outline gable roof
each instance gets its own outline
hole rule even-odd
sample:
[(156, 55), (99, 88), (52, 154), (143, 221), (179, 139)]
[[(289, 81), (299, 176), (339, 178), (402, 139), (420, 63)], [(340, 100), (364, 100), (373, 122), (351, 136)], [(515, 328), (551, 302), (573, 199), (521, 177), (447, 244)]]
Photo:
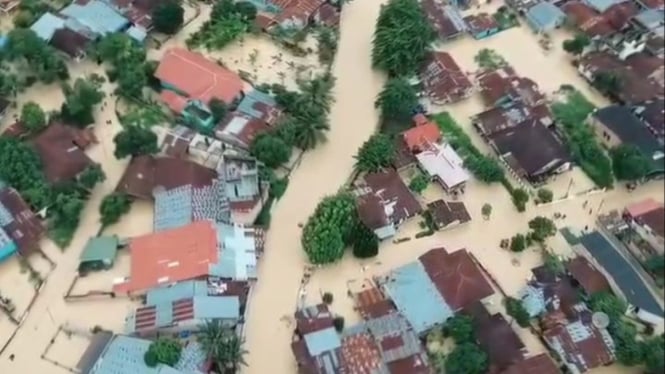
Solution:
[(657, 137), (665, 137), (665, 100), (661, 98), (662, 99), (653, 100), (638, 104), (634, 109), (634, 111), (638, 116)]
[(468, 31), (473, 35), (500, 28), (497, 22), (492, 16), (487, 13), (483, 12), (466, 16), (463, 20), (466, 22)]
[(435, 248), (420, 256), (419, 259), (427, 273), (448, 305), (455, 311), (459, 310), (494, 293), (493, 288), (488, 282), (480, 269), (466, 249), (460, 249), (448, 254), (445, 248)]
[(6, 187), (0, 189), (0, 226), (14, 242), (17, 246), (19, 251), (23, 256), (27, 256), (37, 249), (40, 241), (46, 230), (39, 217), (37, 217), (17, 191), (12, 188)]
[(56, 31), (64, 28), (65, 23), (65, 19), (58, 15), (54, 14), (50, 12), (46, 12), (35, 22), (30, 26), (30, 29), (35, 32), (38, 37), (47, 42), (49, 42), (53, 36)]
[(435, 143), (430, 143), (426, 150), (416, 155), (419, 164), (430, 177), (434, 177), (438, 182), (443, 184), (444, 189), (452, 189), (464, 183), (470, 179), (470, 175), (464, 166), (464, 162), (450, 144), (446, 143), (439, 144)]
[(439, 127), (433, 122), (428, 120), (426, 116), (422, 114), (418, 114), (413, 117), (415, 126), (403, 132), (403, 138), (406, 145), (412, 152), (417, 152), (425, 150), (429, 143), (436, 143), (440, 141), (441, 137), (441, 133)]
[(394, 170), (387, 170), (379, 172), (366, 174), (356, 185), (360, 192), (357, 203), (358, 212), (362, 221), (371, 229), (377, 229), (383, 227), (391, 222), (395, 223), (400, 222), (421, 212), (422, 208), (420, 204), (413, 194)]
[(230, 221), (230, 209), (228, 200), (223, 194), (217, 183), (213, 183), (212, 185), (195, 188), (191, 184), (168, 190), (161, 188), (155, 188), (153, 195), (155, 200), (154, 211), (154, 231), (161, 231), (184, 226), (192, 222), (204, 220), (219, 221)]
[(502, 101), (507, 99), (511, 101), (521, 101), (528, 105), (533, 106), (541, 103), (545, 97), (539, 89), (537, 84), (532, 80), (528, 78), (518, 76), (513, 68), (509, 66), (505, 66), (501, 68), (480, 73), (477, 78), (481, 94), (486, 105), (490, 106), (494, 106)]
[(112, 262), (114, 261), (119, 247), (119, 239), (115, 236), (108, 236), (90, 237), (79, 257), (80, 262), (97, 261), (101, 261), (108, 260)]
[(548, 31), (553, 27), (557, 26), (567, 16), (558, 7), (551, 3), (547, 2), (540, 2), (528, 10), (525, 15), (528, 21), (529, 25), (533, 27), (537, 31)]
[(633, 145), (639, 148), (647, 157), (651, 157), (658, 152), (662, 152), (662, 147), (655, 137), (642, 122), (632, 112), (630, 108), (619, 105), (613, 105), (599, 109), (593, 113), (593, 116), (619, 138), (624, 143)]
[(88, 0), (78, 3), (71, 3), (60, 11), (61, 14), (74, 19), (91, 30), (100, 35), (106, 35), (106, 34), (120, 31), (129, 24), (129, 20), (116, 11), (109, 5), (105, 2), (97, 0)]
[(495, 133), (489, 137), (490, 141), (509, 165), (519, 173), (521, 169), (527, 177), (534, 177), (552, 170), (571, 159), (560, 139), (549, 129), (534, 119), (530, 119), (515, 127), (503, 130)]
[(457, 221), (461, 224), (471, 221), (471, 217), (463, 202), (445, 201), (440, 199), (432, 202), (427, 205), (428, 210), (430, 213), (435, 224), (439, 229), (447, 226), (456, 221)]
[(435, 101), (444, 102), (455, 102), (467, 97), (473, 86), (470, 80), (448, 52), (431, 52), (424, 66), (420, 73), (424, 88), (428, 96)]
[(69, 126), (57, 123), (53, 123), (48, 126), (32, 139), (32, 145), (38, 154), (42, 162), (45, 176), (50, 183), (54, 183), (71, 180), (94, 163), (83, 151), (83, 147), (87, 145), (89, 139), (87, 139), (88, 134), (86, 130), (82, 130)]
[(215, 134), (219, 138), (226, 140), (230, 138), (232, 142), (236, 143), (245, 148), (249, 148), (256, 137), (261, 134), (270, 131), (271, 129), (266, 123), (257, 118), (253, 118), (249, 115), (237, 112), (233, 112), (226, 115), (224, 119), (219, 123), (215, 130)]
[(180, 91), (190, 99), (200, 100), (206, 104), (214, 97), (229, 104), (240, 95), (243, 89), (244, 83), (238, 75), (226, 69), (207, 59), (203, 55), (181, 48), (172, 48), (165, 53), (155, 73), (156, 78)]
[(440, 38), (445, 40), (461, 34), (466, 30), (466, 25), (459, 11), (455, 7), (442, 4), (444, 3), (433, 0), (423, 0), (420, 4), (429, 22), (435, 30)]
[(567, 262), (566, 261), (565, 266), (567, 270), (571, 275), (580, 285), (585, 292), (589, 295), (600, 292), (610, 291), (610, 286), (603, 274), (593, 267), (593, 266), (586, 258), (579, 256)]
[(257, 279), (257, 258), (263, 249), (265, 232), (261, 229), (256, 227), (225, 223), (217, 223), (217, 228), (218, 242), (221, 249), (219, 262), (211, 267), (210, 271), (211, 275), (227, 279), (242, 280)]
[(550, 356), (545, 353), (542, 353), (519, 361), (511, 365), (500, 373), (502, 374), (560, 374), (560, 371)]
[(658, 235), (665, 238), (665, 207), (662, 203), (658, 202), (651, 198), (626, 206), (625, 210), (629, 216), (639, 224), (647, 226)]
[(366, 328), (362, 325), (357, 325), (346, 329), (342, 338), (342, 349), (343, 365), (346, 370), (345, 373), (354, 374), (366, 374), (381, 373), (385, 373), (385, 369), (382, 364), (382, 360), (380, 351), (376, 343)]
[(63, 52), (72, 58), (77, 58), (84, 54), (88, 45), (93, 41), (84, 35), (68, 28), (62, 28), (55, 31), (52, 36), (50, 43), (53, 47)]
[(477, 114), (473, 118), (473, 125), (480, 131), (482, 135), (491, 135), (505, 129), (517, 126), (528, 119), (535, 119), (542, 125), (549, 128), (554, 122), (553, 116), (547, 105), (543, 104), (532, 107), (518, 101), (512, 103), (508, 106), (498, 106)]
[(114, 291), (121, 293), (143, 291), (160, 285), (207, 276), (209, 272), (210, 265), (218, 262), (219, 258), (216, 233), (213, 223), (206, 221), (199, 221), (183, 227), (145, 235), (132, 239), (129, 245), (129, 249), (131, 256), (131, 262), (129, 278), (122, 283), (114, 285)]

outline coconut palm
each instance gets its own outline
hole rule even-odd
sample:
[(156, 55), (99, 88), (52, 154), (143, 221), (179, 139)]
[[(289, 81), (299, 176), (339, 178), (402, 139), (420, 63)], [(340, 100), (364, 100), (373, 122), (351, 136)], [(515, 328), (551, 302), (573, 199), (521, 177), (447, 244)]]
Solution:
[(249, 352), (243, 347), (244, 341), (230, 328), (223, 326), (221, 322), (217, 320), (207, 320), (201, 328), (201, 333), (197, 338), (203, 349), (216, 365), (218, 369), (223, 373), (235, 373), (239, 365), (247, 365), (244, 356)]
[(294, 142), (297, 147), (303, 150), (309, 150), (315, 148), (316, 145), (326, 140), (325, 132), (329, 130), (329, 125), (326, 117), (316, 113), (311, 113), (298, 119), (296, 126), (295, 137)]
[(299, 87), (302, 93), (299, 98), (299, 105), (307, 107), (313, 107), (320, 108), (324, 113), (328, 114), (330, 110), (330, 107), (334, 99), (332, 95), (332, 89), (334, 85), (334, 77), (328, 72), (309, 80), (299, 82)]

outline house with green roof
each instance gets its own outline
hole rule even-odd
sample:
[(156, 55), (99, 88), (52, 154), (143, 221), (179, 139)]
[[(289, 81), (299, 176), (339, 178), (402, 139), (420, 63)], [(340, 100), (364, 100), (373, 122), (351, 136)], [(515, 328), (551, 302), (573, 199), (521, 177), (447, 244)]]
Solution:
[(120, 246), (120, 242), (117, 236), (113, 235), (114, 236), (102, 236), (90, 238), (86, 244), (80, 256), (78, 269), (79, 273), (83, 275), (90, 271), (103, 270), (110, 269), (113, 265), (117, 256), (117, 252)]

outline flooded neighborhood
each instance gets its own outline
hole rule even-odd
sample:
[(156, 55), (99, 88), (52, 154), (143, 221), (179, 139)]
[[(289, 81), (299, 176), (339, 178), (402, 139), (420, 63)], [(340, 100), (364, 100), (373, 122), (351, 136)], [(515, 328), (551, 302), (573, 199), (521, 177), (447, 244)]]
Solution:
[(0, 110), (0, 373), (176, 373), (429, 374), (662, 373), (665, 368), (665, 204), (665, 122), (664, 3), (658, 0), (493, 0), (488, 2), (427, 0), (217, 0), (213, 1), (15, 0), (0, 3)]

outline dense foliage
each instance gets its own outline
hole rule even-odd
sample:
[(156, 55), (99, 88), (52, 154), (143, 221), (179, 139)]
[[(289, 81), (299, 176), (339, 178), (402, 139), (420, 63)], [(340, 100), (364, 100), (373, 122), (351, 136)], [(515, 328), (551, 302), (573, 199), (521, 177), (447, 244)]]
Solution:
[(358, 222), (357, 226), (353, 233), (352, 244), (353, 255), (357, 258), (363, 259), (378, 256), (379, 246), (379, 242), (378, 238), (373, 231), (360, 222)]
[(244, 342), (235, 332), (233, 329), (223, 326), (219, 320), (206, 320), (205, 324), (200, 328), (200, 332), (197, 336), (198, 341), (201, 345), (208, 358), (212, 361), (217, 368), (216, 372), (225, 373), (235, 373), (240, 365), (247, 365), (244, 357), (249, 352), (243, 347)]
[(428, 186), (430, 181), (429, 179), (425, 174), (421, 173), (418, 173), (410, 180), (409, 185), (409, 189), (418, 194), (422, 193)]
[(395, 121), (410, 122), (414, 110), (418, 104), (417, 92), (407, 79), (403, 78), (391, 78), (386, 83), (383, 89), (379, 94), (374, 105), (380, 110), (382, 120), (387, 121)]
[(526, 238), (523, 234), (519, 233), (518, 233), (511, 238), (510, 243), (510, 250), (513, 252), (521, 252), (525, 250), (527, 246), (527, 243)]
[(481, 70), (494, 70), (508, 65), (504, 58), (495, 51), (495, 50), (484, 48), (478, 52), (474, 58), (474, 60)]
[(31, 29), (17, 28), (9, 32), (7, 36), (7, 43), (4, 48), (4, 55), (10, 60), (25, 64), (38, 80), (45, 83), (52, 83), (59, 79), (64, 80), (70, 77), (64, 61), (47, 42), (43, 40)]
[(390, 0), (381, 10), (377, 23), (374, 36), (372, 55), (372, 63), (374, 68), (387, 72), (391, 76), (410, 76), (416, 73), (420, 68), (425, 59), (430, 48), (430, 44), (435, 40), (435, 34), (420, 5), (416, 0)]
[(173, 367), (179, 361), (182, 351), (182, 347), (178, 341), (174, 339), (164, 337), (160, 337), (151, 343), (144, 356), (144, 360), (147, 366), (151, 367), (155, 367), (160, 363)]
[(466, 342), (461, 344), (456, 345), (452, 352), (447, 355), (445, 359), (445, 374), (483, 374), (487, 372), (489, 365), (487, 354), (478, 346), (470, 342)]
[(341, 192), (336, 195), (324, 198), (317, 207), (314, 213), (308, 220), (304, 228), (301, 240), (304, 249), (312, 263), (317, 264), (331, 263), (341, 259), (344, 253), (344, 248), (352, 242), (354, 231), (358, 226), (358, 220), (354, 197), (348, 193)]
[(355, 168), (361, 172), (377, 172), (391, 166), (394, 160), (395, 154), (395, 150), (393, 142), (388, 136), (379, 133), (371, 136), (359, 149), (355, 157), (356, 161)]
[(127, 195), (120, 193), (113, 193), (104, 197), (99, 207), (99, 211), (101, 218), (102, 227), (106, 227), (119, 221), (120, 218), (130, 210), (132, 201)]
[(258, 135), (253, 141), (250, 147), (251, 154), (267, 166), (271, 168), (277, 167), (285, 163), (290, 159), (291, 153), (291, 146), (287, 144), (279, 137), (270, 133), (264, 133)]
[(236, 40), (249, 31), (256, 16), (257, 9), (249, 2), (235, 2), (231, 0), (217, 0), (213, 6), (211, 13), (210, 20), (203, 24), (200, 30), (192, 34), (187, 41), (187, 45), (191, 48), (202, 47), (209, 49), (220, 49), (232, 42)]
[(116, 147), (114, 153), (116, 158), (121, 159), (127, 156), (134, 156), (154, 154), (158, 152), (157, 135), (149, 129), (137, 126), (125, 126), (122, 131), (115, 135), (113, 140)]
[(24, 104), (21, 110), (20, 121), (25, 128), (29, 131), (35, 133), (45, 128), (47, 121), (46, 115), (42, 108), (36, 103), (31, 101)]
[(337, 30), (326, 26), (322, 26), (317, 29), (316, 35), (317, 39), (318, 54), (319, 60), (322, 64), (330, 64), (332, 63), (337, 50), (337, 45), (338, 37)]
[(590, 38), (585, 34), (579, 33), (572, 39), (565, 40), (562, 44), (562, 47), (565, 51), (574, 55), (580, 55), (584, 50), (591, 42)]
[(505, 307), (506, 309), (506, 313), (515, 319), (519, 326), (524, 327), (529, 327), (530, 316), (522, 304), (520, 300), (510, 297), (506, 297), (504, 300)]
[(106, 176), (100, 164), (92, 164), (85, 169), (77, 178), (77, 180), (81, 187), (87, 190), (92, 190), (97, 183), (101, 183), (106, 180)]
[(610, 155), (612, 162), (612, 168), (615, 176), (618, 180), (633, 181), (638, 181), (644, 178), (650, 172), (652, 167), (649, 158), (644, 155), (636, 146), (627, 144), (622, 144), (616, 147), (615, 147), (610, 150)]
[(512, 201), (515, 206), (519, 212), (524, 212), (526, 208), (526, 204), (529, 200), (529, 196), (525, 189), (520, 188), (516, 188), (511, 191), (511, 195)]
[(148, 83), (148, 73), (145, 50), (141, 47), (125, 33), (114, 33), (108, 35), (100, 40), (97, 44), (96, 49), (97, 56), (100, 61), (108, 61), (114, 69), (108, 73), (110, 80), (115, 80), (118, 86), (115, 93), (127, 98), (141, 98), (143, 94), (143, 89)]
[(445, 324), (443, 329), (444, 335), (453, 338), (456, 344), (460, 344), (469, 342), (471, 343), (475, 342), (475, 335), (473, 325), (473, 319), (467, 315), (461, 314), (457, 314), (448, 319)]
[(552, 201), (553, 199), (553, 192), (550, 190), (546, 188), (539, 188), (537, 192), (538, 201), (541, 203), (548, 203)]
[(159, 32), (170, 35), (176, 33), (182, 25), (184, 21), (184, 9), (178, 0), (167, 0), (159, 2), (152, 12), (152, 18), (154, 29)]
[(557, 229), (555, 223), (550, 219), (546, 217), (541, 216), (537, 216), (529, 221), (528, 225), (531, 230), (531, 235), (532, 239), (538, 242), (544, 242), (547, 238), (555, 235)]
[(91, 124), (95, 121), (93, 112), (95, 106), (101, 102), (105, 96), (101, 86), (104, 81), (102, 77), (94, 74), (84, 78), (77, 78), (73, 85), (64, 82), (62, 89), (65, 97), (65, 101), (62, 105), (61, 112), (63, 119), (70, 123), (83, 127)]
[(49, 202), (48, 189), (42, 170), (42, 163), (37, 153), (28, 145), (15, 139), (7, 137), (0, 137), (0, 180), (4, 181), (16, 189), (26, 200), (31, 206), (41, 209)]
[(609, 159), (597, 141), (592, 129), (585, 124), (585, 120), (594, 109), (593, 105), (577, 91), (569, 93), (565, 102), (555, 103), (552, 107), (555, 118), (561, 125), (564, 135), (564, 139), (575, 160), (598, 187), (611, 187), (613, 183), (612, 167)]

